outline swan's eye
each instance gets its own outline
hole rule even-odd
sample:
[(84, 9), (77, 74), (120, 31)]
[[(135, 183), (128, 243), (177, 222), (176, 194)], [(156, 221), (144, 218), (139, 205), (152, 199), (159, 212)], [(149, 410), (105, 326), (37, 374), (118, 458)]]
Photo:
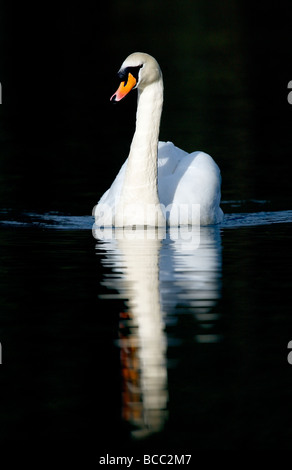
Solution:
[(138, 81), (138, 77), (140, 68), (143, 67), (143, 64), (140, 65), (131, 67), (127, 67), (123, 69), (118, 72), (118, 75), (121, 80), (125, 82), (124, 85), (125, 87), (127, 84), (129, 73), (133, 74), (132, 75), (136, 80), (137, 83)]

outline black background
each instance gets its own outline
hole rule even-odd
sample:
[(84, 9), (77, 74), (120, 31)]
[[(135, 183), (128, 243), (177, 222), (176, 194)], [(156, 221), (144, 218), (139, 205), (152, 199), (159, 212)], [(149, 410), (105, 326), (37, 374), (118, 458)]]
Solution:
[[(116, 73), (125, 57), (136, 50), (148, 52), (157, 58), (163, 71), (165, 86), (165, 101), (161, 133), (162, 140), (172, 140), (180, 147), (190, 151), (201, 147), (215, 156), (223, 176), (222, 197), (224, 201), (259, 199), (267, 200), (273, 210), (291, 209), (291, 182), (290, 164), (292, 145), (292, 106), (288, 104), (288, 82), (292, 80), (291, 59), (291, 2), (204, 2), (148, 1), (142, 2), (95, 1), (28, 4), (2, 1), (0, 9), (0, 77), (3, 103), (0, 108), (0, 208), (12, 211), (58, 211), (73, 214), (88, 215), (99, 198), (108, 187), (126, 157), (135, 123), (136, 97), (134, 93), (117, 106), (108, 101), (118, 85)], [(66, 388), (58, 392), (66, 404), (68, 390), (80, 398), (74, 414), (69, 413), (57, 417), (60, 428), (55, 442), (45, 442), (44, 433), (38, 446), (47, 445), (39, 463), (51, 457), (55, 462), (60, 439), (65, 462), (79, 454), (82, 461), (97, 462), (95, 442), (97, 434), (103, 453), (130, 455), (132, 451), (124, 447), (125, 436), (114, 423), (103, 424), (99, 433), (98, 417), (103, 415), (102, 393), (93, 407), (97, 380), (111, 383), (108, 401), (112, 401), (117, 423), (119, 419), (120, 394), (116, 371), (109, 371), (105, 362), (96, 363), (96, 358), (105, 355), (104, 342), (97, 346), (91, 330), (96, 314), (90, 310), (96, 304), (95, 287), (102, 277), (92, 259), (92, 240), (85, 242), (82, 236), (72, 241), (62, 234), (44, 259), (45, 248), (52, 242), (47, 233), (31, 233), (32, 254), (31, 245), (18, 247), (18, 235), (5, 247), (7, 260), (18, 258), (20, 269), (9, 279), (4, 272), (11, 300), (16, 288), (19, 305), (23, 296), (26, 311), (32, 338), (39, 306), (46, 315), (51, 315), (55, 305), (45, 287), (59, 280), (56, 266), (65, 264), (74, 252), (76, 257), (70, 266), (64, 298), (69, 298), (79, 279), (79, 268), (87, 270), (81, 290), (92, 292), (85, 306), (82, 292), (73, 312), (66, 311), (66, 305), (58, 305), (53, 322), (58, 324), (59, 315), (68, 315), (73, 326), (64, 345), (72, 354)], [(29, 392), (38, 381), (38, 370), (42, 368), (42, 357), (36, 360), (48, 333), (45, 329), (34, 349), (22, 358), (18, 348), (14, 361), (23, 365), (22, 375), (11, 368), (7, 372), (11, 387), (4, 389), (4, 396), (11, 399), (7, 414), (11, 425), (1, 431), (3, 447), (6, 435), (26, 444), (28, 456), (37, 452), (34, 441), (38, 428), (46, 428), (48, 437), (55, 429), (54, 413), (40, 412)], [(60, 352), (56, 341), (56, 349), (48, 360), (57, 378), (54, 383), (58, 387), (63, 369), (58, 363)], [(22, 266), (34, 266), (34, 273), (42, 273), (38, 293), (32, 290), (33, 302), (27, 302), (35, 274)], [(104, 331), (115, 328), (117, 318), (115, 313), (104, 320)], [(18, 384), (28, 377), (30, 382), (19, 402)], [(93, 358), (86, 364), (79, 364), (81, 346), (87, 343), (85, 358)], [(46, 379), (37, 391), (40, 404), (47, 389)], [(78, 320), (84, 310), (87, 316), (80, 333)], [(15, 324), (23, 322), (20, 308), (15, 314)], [(22, 423), (22, 427), (13, 428), (14, 413)], [(79, 350), (74, 335), (77, 329), (82, 338)], [(66, 338), (65, 325), (60, 325), (59, 337)], [(62, 438), (62, 425), (68, 438), (68, 449)], [(18, 336), (22, 345), (31, 337), (23, 338), (21, 327)], [(99, 310), (106, 312), (107, 304), (99, 302)], [(181, 53), (192, 44), (192, 55)], [(34, 406), (37, 411), (34, 416), (27, 411)], [(85, 455), (83, 449), (92, 449), (92, 455)], [(77, 363), (78, 377), (71, 370)], [(231, 283), (236, 273), (231, 272), (228, 279)], [(10, 454), (11, 462), (17, 453), (14, 449)], [(218, 423), (225, 413), (216, 414)], [(117, 349), (106, 353), (118, 356)], [(224, 435), (218, 446), (224, 448)], [(19, 407), (13, 410), (14, 397)], [(72, 424), (72, 435), (67, 431)], [(60, 273), (60, 286), (64, 279)], [(246, 441), (250, 432), (246, 429)]]
[[(0, 65), (3, 103), (1, 107), (1, 207), (37, 210), (64, 210), (71, 213), (90, 214), (93, 206), (109, 185), (126, 157), (134, 127), (136, 100), (135, 92), (118, 106), (110, 105), (109, 98), (118, 85), (116, 72), (127, 55), (136, 50), (148, 52), (157, 57), (164, 73), (165, 101), (161, 132), (161, 140), (170, 140), (189, 151), (201, 148), (212, 155), (219, 164), (223, 177), (222, 200), (255, 198), (278, 201), (283, 210), (292, 202), (286, 190), (289, 183), (292, 107), (287, 103), (288, 83), (291, 79), (291, 54), (289, 24), (290, 2), (257, 4), (250, 2), (215, 2), (209, 5), (201, 2), (141, 2), (138, 6), (127, 2), (110, 2), (101, 6), (98, 2), (88, 1), (82, 3), (62, 1), (38, 5), (22, 4), (16, 8), (13, 2), (1, 2)], [(199, 122), (204, 120), (204, 108), (214, 107), (214, 116), (208, 111), (205, 135), (196, 127), (194, 115), (193, 136), (188, 142), (175, 120), (180, 121), (186, 111), (191, 94), (195, 96), (197, 77), (209, 100), (206, 107), (203, 102), (194, 111)], [(180, 56), (192, 41), (192, 54), (184, 61)], [(228, 130), (238, 122), (237, 140), (232, 140)], [(200, 99), (200, 88), (190, 105), (194, 107)], [(235, 78), (227, 80), (235, 70), (242, 83)], [(218, 51), (215, 43), (214, 34), (218, 34)], [(224, 83), (221, 78), (222, 70), (227, 77)], [(240, 60), (245, 69), (238, 71)], [(245, 130), (246, 136), (240, 134), (241, 128)]]

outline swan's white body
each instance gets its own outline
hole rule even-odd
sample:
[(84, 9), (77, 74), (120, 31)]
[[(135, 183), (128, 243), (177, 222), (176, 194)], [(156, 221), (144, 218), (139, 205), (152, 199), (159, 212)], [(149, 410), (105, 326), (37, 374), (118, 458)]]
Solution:
[(120, 69), (125, 71), (129, 68), (141, 67), (139, 71), (136, 128), (132, 142), (129, 155), (111, 186), (104, 194), (93, 210), (97, 226), (114, 226), (119, 227), (137, 225), (147, 226), (180, 225), (205, 225), (221, 223), (223, 217), (223, 213), (220, 207), (220, 191), (221, 183), (220, 170), (212, 158), (204, 152), (196, 152), (189, 154), (175, 146), (170, 142), (158, 142), (160, 122), (163, 102), (163, 84), (161, 71), (155, 59), (147, 54), (141, 53), (134, 53), (128, 57)]

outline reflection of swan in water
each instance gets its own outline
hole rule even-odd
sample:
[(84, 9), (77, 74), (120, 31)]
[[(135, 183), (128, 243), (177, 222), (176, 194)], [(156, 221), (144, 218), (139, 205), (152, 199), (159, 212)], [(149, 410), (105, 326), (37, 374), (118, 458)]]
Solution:
[[(126, 298), (127, 312), (120, 314), (120, 336), (119, 345), (121, 349), (121, 358), (123, 385), (123, 417), (137, 428), (133, 433), (133, 437), (143, 437), (147, 434), (160, 431), (163, 427), (167, 413), (167, 398), (166, 340), (160, 303), (159, 282), (159, 253), (164, 233), (163, 229), (154, 229), (135, 231), (125, 229), (114, 233), (117, 238), (113, 240), (107, 240), (104, 246), (110, 254), (108, 258), (113, 267), (113, 271), (122, 271), (121, 276), (105, 283), (110, 287), (114, 287)], [(147, 233), (150, 238), (143, 239)]]
[[(126, 229), (97, 231), (94, 236), (103, 240), (98, 243), (97, 248), (107, 251), (102, 263), (112, 268), (113, 275), (103, 282), (109, 287), (119, 291), (118, 297), (126, 299), (126, 311), (120, 314), (120, 322), (119, 345), (121, 349), (121, 361), (123, 385), (123, 418), (134, 426), (133, 437), (139, 438), (162, 430), (167, 416), (167, 403), (168, 399), (167, 382), (166, 343), (165, 322), (169, 313), (171, 317), (178, 301), (187, 304), (195, 315), (197, 321), (206, 320), (202, 316), (215, 315), (208, 313), (220, 295), (219, 277), (221, 268), (220, 253), (220, 235), (217, 228), (181, 227), (165, 232), (164, 229), (152, 228), (136, 230)], [(204, 340), (212, 340), (210, 335), (206, 335)]]
[(165, 244), (161, 250), (160, 265), (160, 279), (162, 294), (164, 284), (171, 282), (171, 291), (168, 287), (168, 293), (162, 296), (162, 309), (166, 309), (165, 301), (168, 305), (167, 314), (171, 316), (171, 310), (179, 304), (181, 311), (184, 306), (191, 312), (197, 323), (195, 342), (216, 342), (221, 339), (218, 333), (217, 322), (220, 316), (214, 310), (220, 297), (222, 260), (221, 259), (221, 241), (220, 230), (218, 226), (210, 227), (196, 227), (180, 229), (174, 228), (169, 230), (169, 236), (171, 241), (172, 257), (168, 256), (167, 249), (164, 257)]

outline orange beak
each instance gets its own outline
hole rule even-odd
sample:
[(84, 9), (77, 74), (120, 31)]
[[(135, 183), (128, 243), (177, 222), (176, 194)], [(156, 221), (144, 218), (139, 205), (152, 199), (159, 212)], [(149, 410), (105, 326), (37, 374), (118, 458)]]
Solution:
[(117, 91), (114, 93), (110, 99), (110, 101), (119, 101), (125, 97), (132, 89), (136, 84), (137, 82), (133, 75), (130, 72), (128, 75), (128, 79), (126, 84), (126, 86), (124, 81), (121, 82), (119, 87)]

